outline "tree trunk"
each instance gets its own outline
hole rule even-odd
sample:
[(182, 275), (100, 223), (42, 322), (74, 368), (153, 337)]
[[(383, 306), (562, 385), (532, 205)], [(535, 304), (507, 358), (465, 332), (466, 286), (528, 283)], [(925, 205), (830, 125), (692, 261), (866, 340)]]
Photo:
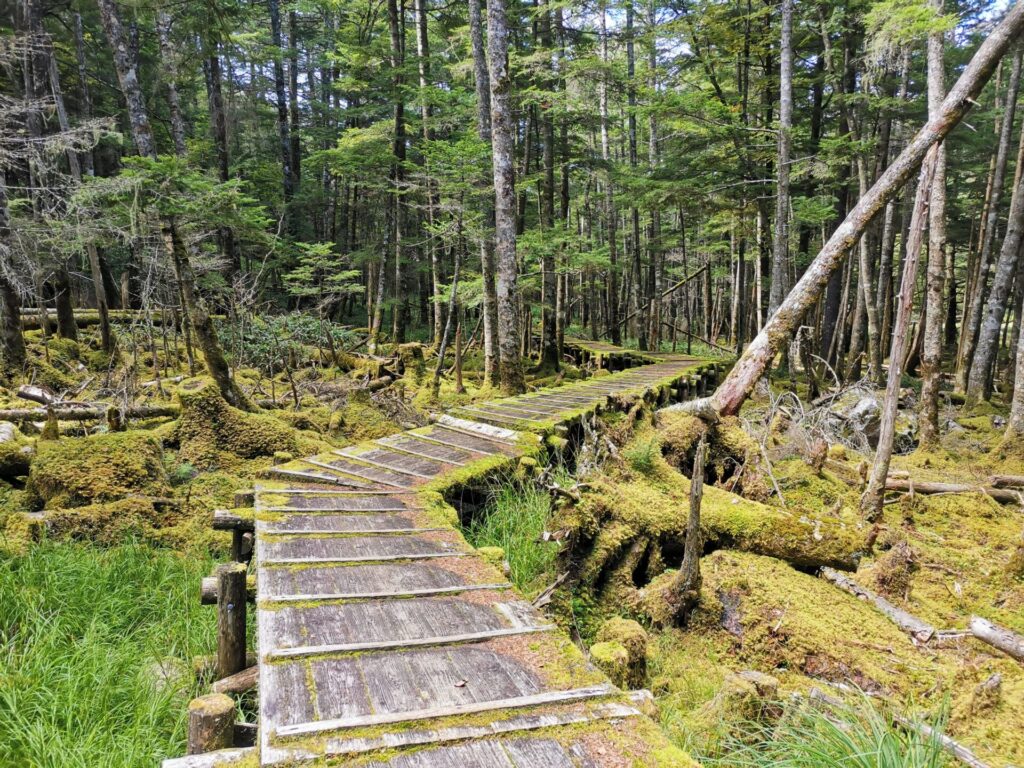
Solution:
[[(494, 208), (489, 196), (485, 195), (484, 206), (484, 223), (485, 231), (481, 238), (481, 274), (483, 285), (483, 326), (484, 378), (485, 384), (492, 385), (497, 382), (498, 364), (498, 323), (493, 232), (495, 224)], [(469, 0), (469, 15), (476, 99), (476, 119), (478, 135), (486, 144), (491, 145), (491, 122), (490, 81), (483, 35), (483, 21), (481, 11), (481, 0)]]
[[(944, 141), (937, 145), (936, 167), (930, 196), (929, 217), (928, 260), (926, 288), (926, 304), (922, 320), (924, 324), (920, 371), (922, 380), (920, 431), (922, 445), (929, 446), (936, 444), (939, 437), (938, 414), (938, 398), (942, 348), (943, 294), (945, 279), (945, 216), (946, 154)], [(929, 119), (938, 114), (945, 94), (944, 75), (944, 33), (932, 31), (928, 39), (928, 107)], [(944, 8), (943, 0), (929, 0), (937, 15), (942, 15)]]
[(711, 406), (718, 414), (735, 414), (772, 361), (776, 353), (791, 335), (831, 278), (842, 265), (845, 255), (873, 218), (907, 181), (934, 143), (942, 139), (958, 123), (991, 75), (999, 60), (1024, 26), (1024, 2), (1012, 7), (1005, 17), (985, 40), (944, 101), (941, 111), (922, 128), (858, 203), (831, 236), (777, 311), (749, 346), (711, 398)]
[(4, 263), (0, 265), (0, 354), (2, 358), (0, 363), (5, 371), (12, 373), (20, 373), (26, 360), (26, 351), (21, 322), (21, 296), (9, 276), (14, 273), (7, 262), (11, 235), (5, 177), (4, 172), (0, 168), (0, 250)]
[(499, 380), (502, 391), (508, 394), (521, 393), (525, 388), (522, 365), (519, 353), (519, 322), (517, 312), (518, 269), (516, 255), (516, 233), (517, 217), (514, 172), (514, 132), (511, 98), (512, 82), (508, 60), (508, 28), (505, 0), (489, 0), (487, 8), (488, 51), (495, 200), (495, 233), (497, 265), (496, 285), (498, 325)]
[(780, 87), (780, 102), (778, 132), (777, 187), (771, 278), (768, 314), (773, 315), (784, 299), (787, 289), (788, 260), (790, 173), (790, 156), (792, 121), (792, 101), (793, 49), (792, 40), (793, 0), (781, 0)]
[(131, 54), (127, 38), (121, 22), (115, 0), (97, 0), (104, 30), (111, 48), (121, 90), (126, 102), (128, 117), (137, 151), (139, 155), (147, 157), (156, 157), (156, 150), (135, 59)]
[[(602, 73), (599, 78), (598, 87), (600, 122), (601, 154), (605, 167), (604, 180), (605, 190), (605, 209), (609, 263), (607, 293), (608, 299), (608, 316), (605, 324), (610, 326), (612, 344), (621, 345), (621, 329), (618, 323), (618, 302), (617, 225), (617, 215), (615, 207), (610, 164), (611, 163), (609, 125), (608, 88), (607, 75)], [(607, 66), (609, 61), (609, 55), (606, 2), (603, 0), (599, 12), (601, 61)]]
[(186, 152), (184, 119), (182, 113), (177, 81), (177, 69), (176, 55), (170, 38), (171, 24), (171, 17), (166, 11), (160, 11), (157, 15), (157, 28), (161, 60), (166, 76), (172, 140), (175, 148), (175, 153), (180, 156)]
[(1006, 104), (1001, 125), (984, 234), (979, 255), (979, 263), (976, 283), (971, 293), (962, 330), (962, 348), (956, 373), (956, 388), (960, 391), (966, 391), (969, 378), (973, 366), (976, 344), (980, 329), (991, 263), (992, 244), (994, 240), (1005, 173), (1020, 80), (1023, 48), (1018, 47), (1015, 53), (1006, 96)]
[(1014, 281), (1014, 273), (1018, 266), (1021, 242), (1024, 237), (1024, 176), (1022, 182), (1013, 189), (1007, 228), (996, 265), (993, 282), (977, 344), (973, 363), (971, 367), (966, 394), (968, 405), (991, 397), (992, 368), (999, 348), (999, 335), (1002, 328), (1007, 301)]
[(289, 10), (289, 43), (288, 47), (289, 69), (289, 145), (291, 168), (294, 186), (298, 188), (301, 178), (301, 147), (299, 130), (300, 126), (300, 121), (298, 91), (298, 75), (299, 71), (298, 54), (298, 27), (297, 14), (295, 10)]
[[(284, 54), (279, 0), (268, 0), (272, 43), (274, 49), (273, 62), (277, 120), (282, 169), (283, 208), (286, 227), (291, 234), (295, 235), (295, 222), (290, 210), (290, 206), (294, 191), (294, 181), (291, 157), (291, 146), (283, 58)], [(102, 0), (107, 3), (113, 0)]]
[[(544, 368), (559, 370), (560, 356), (556, 330), (556, 284), (555, 257), (551, 247), (545, 247), (542, 252), (541, 342), (540, 363)], [(541, 210), (542, 228), (549, 234), (554, 227), (555, 216), (554, 205), (555, 186), (554, 163), (554, 124), (549, 96), (540, 106), (540, 120), (542, 135), (542, 175)], [(551, 13), (548, 0), (544, 0), (544, 9), (539, 19), (540, 43), (544, 50), (544, 88), (551, 92), (555, 86)]]
[(901, 283), (899, 301), (893, 335), (885, 399), (883, 404), (878, 442), (870, 479), (860, 502), (861, 510), (867, 520), (874, 521), (881, 515), (885, 487), (891, 457), (901, 381), (910, 325), (914, 290), (928, 207), (940, 145), (936, 144), (929, 151), (920, 173), (909, 230), (907, 251)]

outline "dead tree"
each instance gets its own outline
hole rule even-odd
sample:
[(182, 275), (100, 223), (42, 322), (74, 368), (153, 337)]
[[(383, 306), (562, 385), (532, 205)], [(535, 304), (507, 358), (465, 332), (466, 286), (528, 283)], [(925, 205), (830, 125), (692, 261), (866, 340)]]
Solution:
[(684, 558), (669, 595), (676, 602), (672, 607), (677, 625), (685, 626), (693, 610), (699, 601), (702, 581), (700, 570), (700, 559), (703, 547), (703, 538), (700, 525), (700, 516), (704, 482), (704, 467), (707, 450), (706, 438), (702, 437), (696, 448), (691, 483), (688, 518), (685, 542)]
[(694, 402), (693, 410), (698, 413), (735, 414), (764, 374), (780, 349), (789, 339), (811, 307), (816, 303), (832, 275), (841, 267), (847, 254), (874, 218), (908, 181), (931, 147), (946, 136), (966, 114), (1011, 44), (1024, 28), (1024, 3), (1017, 3), (984, 41), (943, 102), (941, 109), (927, 122), (839, 225), (784, 301), (747, 348), (725, 379), (708, 400)]

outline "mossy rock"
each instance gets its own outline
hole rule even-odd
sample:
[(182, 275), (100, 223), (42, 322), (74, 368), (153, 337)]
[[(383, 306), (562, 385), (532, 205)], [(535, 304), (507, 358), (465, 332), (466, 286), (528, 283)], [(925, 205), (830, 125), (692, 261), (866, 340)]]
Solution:
[(188, 379), (179, 386), (177, 393), (182, 409), (177, 432), (180, 448), (180, 458), (201, 469), (218, 467), (225, 461), (230, 462), (232, 458), (250, 459), (262, 456), (271, 456), (280, 451), (296, 454), (299, 449), (296, 433), (270, 414), (249, 413), (233, 407), (225, 401), (215, 383), (209, 378)]
[(29, 473), (28, 488), (33, 498), (49, 509), (84, 506), (90, 504), (116, 501), (129, 495), (166, 496), (169, 490), (159, 442), (146, 434), (135, 432), (105, 434), (82, 438), (65, 438), (58, 441), (40, 442)]

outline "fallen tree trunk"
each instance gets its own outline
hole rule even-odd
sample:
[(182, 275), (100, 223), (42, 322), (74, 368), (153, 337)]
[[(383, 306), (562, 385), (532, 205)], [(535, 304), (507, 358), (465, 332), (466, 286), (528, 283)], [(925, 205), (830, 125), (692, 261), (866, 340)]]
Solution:
[(841, 267), (846, 256), (878, 212), (904, 187), (933, 145), (945, 137), (967, 112), (1013, 41), (1017, 38), (1024, 27), (1024, 3), (1018, 2), (1013, 5), (1004, 18), (987, 37), (946, 97), (937, 113), (918, 132), (874, 184), (861, 198), (825, 244), (781, 305), (767, 322), (711, 397), (711, 405), (721, 415), (735, 414), (771, 364), (780, 349), (794, 333), (809, 309), (816, 303), (834, 272)]
[(957, 484), (951, 483), (914, 481), (910, 479), (900, 479), (889, 477), (885, 483), (885, 490), (908, 492), (925, 495), (956, 493), (983, 493), (1001, 503), (1017, 503), (1021, 501), (1021, 495), (1018, 491), (982, 486), (974, 486), (967, 484)]
[(53, 403), (57, 400), (56, 396), (45, 388), (34, 385), (23, 385), (18, 387), (16, 393), (17, 397), (23, 399), (39, 403), (45, 405), (49, 405)]
[[(689, 503), (690, 481), (681, 474), (670, 476), (665, 473), (656, 484), (645, 479), (627, 480), (603, 478), (592, 481), (579, 503), (567, 505), (551, 524), (552, 530), (569, 530), (566, 566), (580, 587), (602, 593), (602, 599), (629, 599), (639, 585), (653, 580), (664, 571), (666, 562), (680, 562), (685, 555), (689, 525), (683, 513)], [(825, 566), (854, 570), (864, 543), (856, 529), (831, 519), (816, 520), (740, 497), (720, 488), (705, 485), (701, 506), (700, 523), (703, 554), (723, 547), (773, 557), (800, 568), (815, 569)]]
[(1018, 475), (993, 475), (990, 480), (991, 484), (994, 488), (1024, 488), (1024, 476)]
[(171, 404), (163, 405), (137, 406), (121, 411), (115, 407), (95, 407), (91, 406), (79, 407), (70, 407), (60, 404), (48, 409), (0, 409), (0, 420), (15, 422), (41, 422), (46, 420), (49, 412), (53, 412), (59, 421), (85, 421), (106, 419), (111, 408), (127, 418), (138, 419), (165, 417), (177, 417), (180, 413), (180, 406)]
[(978, 616), (971, 616), (969, 627), (972, 635), (1018, 660), (1024, 661), (1024, 637), (1010, 630), (994, 624)]
[(871, 603), (882, 613), (901, 629), (907, 632), (915, 639), (921, 642), (927, 642), (936, 632), (935, 628), (907, 612), (895, 606), (883, 597), (863, 587), (847, 576), (831, 568), (826, 567), (821, 569), (821, 577), (861, 599)]

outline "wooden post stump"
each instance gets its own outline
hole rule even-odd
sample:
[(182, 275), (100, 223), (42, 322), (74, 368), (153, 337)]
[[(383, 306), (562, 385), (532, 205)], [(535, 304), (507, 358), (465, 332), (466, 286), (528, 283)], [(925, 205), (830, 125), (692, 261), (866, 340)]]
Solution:
[(235, 716), (235, 705), (233, 700), (225, 694), (210, 694), (192, 700), (188, 706), (189, 718), (187, 751), (189, 755), (201, 754), (232, 747)]
[(239, 563), (233, 563), (221, 567), (218, 572), (218, 678), (228, 677), (244, 669), (246, 665), (246, 606), (247, 602), (246, 565)]

